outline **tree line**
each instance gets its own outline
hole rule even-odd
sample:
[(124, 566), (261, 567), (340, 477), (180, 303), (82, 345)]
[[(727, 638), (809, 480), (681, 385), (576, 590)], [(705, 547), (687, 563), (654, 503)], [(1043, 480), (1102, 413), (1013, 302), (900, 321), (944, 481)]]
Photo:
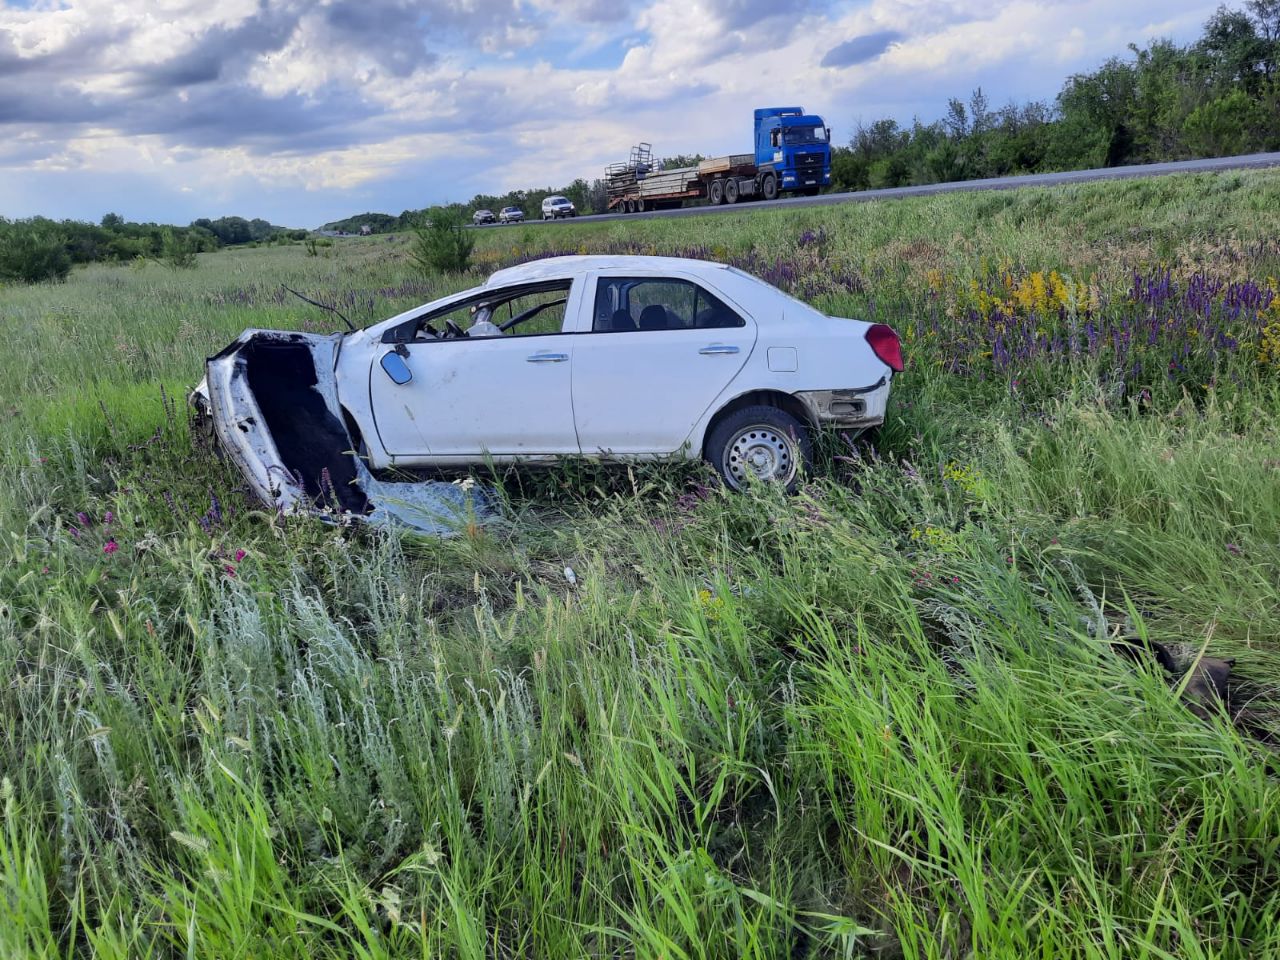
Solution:
[(307, 231), (282, 228), (261, 219), (248, 219), (237, 216), (196, 219), (188, 227), (130, 222), (115, 213), (107, 213), (98, 224), (73, 220), (55, 220), (44, 217), (10, 220), (0, 217), (0, 281), (34, 282), (64, 280), (74, 265), (95, 262), (132, 262), (154, 260), (175, 267), (194, 266), (196, 254), (226, 246), (255, 243), (291, 242), (306, 238)]

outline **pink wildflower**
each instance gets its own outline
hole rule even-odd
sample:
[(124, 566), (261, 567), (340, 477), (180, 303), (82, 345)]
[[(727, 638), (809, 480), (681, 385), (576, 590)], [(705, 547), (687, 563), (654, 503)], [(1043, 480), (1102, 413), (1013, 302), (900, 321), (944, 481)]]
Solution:
[(236, 569), (233, 565), (229, 564), (224, 564), (224, 570), (229, 577), (235, 578), (237, 574), (236, 573)]
[(247, 556), (247, 552), (244, 548), (240, 548), (235, 552), (234, 559), (237, 563), (243, 560)]
[(104, 543), (103, 550), (105, 554), (110, 555), (118, 551), (119, 546), (113, 538)]

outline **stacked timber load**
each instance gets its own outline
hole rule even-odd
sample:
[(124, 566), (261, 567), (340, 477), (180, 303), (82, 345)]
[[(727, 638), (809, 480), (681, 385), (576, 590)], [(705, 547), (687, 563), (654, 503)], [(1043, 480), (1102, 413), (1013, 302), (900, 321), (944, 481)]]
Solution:
[(755, 162), (755, 156), (751, 154), (739, 154), (705, 160), (698, 165), (695, 172), (704, 177), (709, 177), (726, 174), (744, 168), (754, 168)]
[(698, 177), (698, 167), (687, 167), (648, 173), (639, 184), (638, 192), (641, 197), (662, 196), (685, 192), (690, 189), (696, 189)]

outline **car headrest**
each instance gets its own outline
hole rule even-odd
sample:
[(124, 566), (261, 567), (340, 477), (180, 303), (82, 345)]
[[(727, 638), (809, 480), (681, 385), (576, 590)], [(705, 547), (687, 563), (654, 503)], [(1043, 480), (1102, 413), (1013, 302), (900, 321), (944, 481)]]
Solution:
[(652, 304), (643, 308), (639, 320), (639, 330), (666, 330), (668, 325), (666, 308), (657, 304)]
[(610, 319), (609, 326), (609, 330), (614, 331), (635, 331), (637, 328), (636, 323), (627, 310), (619, 309), (614, 311)]

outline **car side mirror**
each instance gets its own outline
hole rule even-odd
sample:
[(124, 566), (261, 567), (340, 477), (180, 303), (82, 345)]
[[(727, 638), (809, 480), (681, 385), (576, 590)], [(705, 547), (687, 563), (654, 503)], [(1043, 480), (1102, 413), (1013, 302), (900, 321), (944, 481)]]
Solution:
[(412, 373), (403, 355), (408, 353), (407, 349), (402, 345), (397, 345), (397, 349), (389, 352), (382, 356), (380, 363), (383, 370), (396, 385), (403, 385), (409, 383), (412, 379)]

